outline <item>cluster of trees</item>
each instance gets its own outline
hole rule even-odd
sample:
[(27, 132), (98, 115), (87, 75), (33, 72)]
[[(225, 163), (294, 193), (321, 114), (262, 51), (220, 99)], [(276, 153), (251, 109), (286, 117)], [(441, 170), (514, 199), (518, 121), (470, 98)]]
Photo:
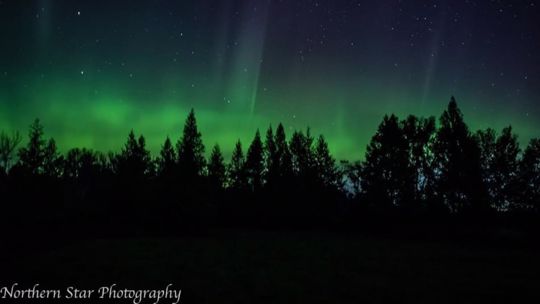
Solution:
[(398, 209), (406, 213), (437, 212), (484, 214), (497, 211), (529, 212), (538, 211), (540, 200), (539, 192), (540, 162), (540, 141), (534, 138), (522, 154), (517, 139), (510, 126), (504, 128), (498, 137), (494, 129), (480, 130), (475, 133), (470, 131), (453, 96), (447, 108), (441, 115), (438, 128), (434, 117), (427, 118), (408, 117), (401, 121), (395, 115), (385, 116), (368, 146), (364, 162), (351, 166), (350, 174), (360, 194), (360, 199), (378, 209)]
[(30, 202), (28, 206), (42, 214), (51, 206), (36, 208), (36, 201), (54, 201), (59, 211), (87, 204), (88, 210), (105, 209), (117, 215), (133, 209), (140, 219), (153, 216), (157, 219), (178, 214), (225, 214), (230, 218), (242, 216), (258, 221), (265, 217), (269, 220), (291, 216), (317, 218), (336, 216), (348, 212), (347, 206), (362, 205), (368, 210), (385, 213), (398, 212), (411, 215), (444, 213), (467, 214), (487, 214), (497, 212), (526, 212), (530, 214), (538, 211), (540, 199), (540, 140), (534, 138), (522, 154), (512, 127), (506, 127), (499, 136), (492, 128), (471, 133), (456, 102), (453, 97), (441, 116), (438, 127), (434, 117), (419, 118), (412, 115), (401, 121), (395, 115), (385, 116), (368, 146), (364, 161), (352, 164), (337, 165), (323, 136), (313, 138), (309, 131), (295, 131), (288, 140), (283, 126), (269, 127), (263, 139), (258, 129), (246, 151), (239, 140), (236, 144), (230, 161), (226, 163), (218, 145), (213, 146), (209, 159), (205, 158), (205, 149), (193, 109), (186, 119), (182, 135), (175, 146), (169, 137), (165, 140), (158, 157), (153, 158), (146, 147), (145, 138), (130, 132), (126, 143), (119, 153), (103, 154), (94, 150), (74, 148), (61, 156), (53, 139), (45, 140), (42, 124), (37, 120), (31, 125), (27, 145), (14, 152), (21, 139), (19, 134), (0, 134), (0, 189), (3, 197)]
[(207, 182), (218, 189), (233, 188), (254, 191), (260, 190), (263, 186), (278, 183), (282, 179), (300, 177), (311, 178), (326, 187), (338, 187), (339, 177), (334, 160), (330, 153), (327, 142), (322, 135), (315, 140), (308, 129), (305, 135), (302, 131), (295, 131), (288, 143), (283, 125), (279, 123), (275, 136), (271, 125), (267, 130), (264, 143), (258, 129), (245, 155), (241, 141), (236, 143), (230, 162), (226, 164), (219, 145), (214, 145), (209, 159), (205, 159), (205, 149), (201, 134), (198, 130), (194, 110), (187, 117), (182, 136), (174, 147), (170, 138), (166, 138), (158, 157), (154, 159), (147, 148), (144, 136), (137, 137), (132, 130), (129, 134), (126, 143), (119, 153), (105, 154), (85, 148), (75, 148), (62, 155), (58, 152), (54, 139), (44, 139), (43, 127), (37, 118), (30, 127), (28, 145), (19, 149), (17, 162), (10, 166), (16, 146), (22, 141), (18, 132), (11, 137), (2, 132), (0, 160), (2, 161), (1, 168), (5, 176), (45, 177), (57, 179), (96, 179), (105, 174), (111, 174), (122, 180), (132, 182), (153, 180), (176, 181), (183, 183)]

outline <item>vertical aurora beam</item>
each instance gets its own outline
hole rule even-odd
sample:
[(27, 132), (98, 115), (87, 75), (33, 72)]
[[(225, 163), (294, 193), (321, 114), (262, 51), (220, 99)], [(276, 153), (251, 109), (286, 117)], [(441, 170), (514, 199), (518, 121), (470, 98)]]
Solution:
[(237, 49), (233, 56), (231, 68), (229, 85), (227, 87), (227, 94), (234, 106), (235, 111), (249, 111), (251, 119), (255, 111), (258, 88), (259, 76), (261, 72), (261, 65), (263, 60), (263, 56), (267, 25), (268, 13), (270, 1), (266, 0), (248, 2), (242, 7), (238, 39), (234, 44), (238, 44)]
[(435, 27), (435, 32), (430, 42), (427, 67), (423, 86), (421, 104), (424, 105), (431, 91), (431, 86), (433, 75), (435, 71), (437, 64), (437, 58), (440, 54), (439, 53), (439, 46), (441, 42), (441, 35), (445, 28), (445, 21), (440, 14), (439, 16), (437, 29)]

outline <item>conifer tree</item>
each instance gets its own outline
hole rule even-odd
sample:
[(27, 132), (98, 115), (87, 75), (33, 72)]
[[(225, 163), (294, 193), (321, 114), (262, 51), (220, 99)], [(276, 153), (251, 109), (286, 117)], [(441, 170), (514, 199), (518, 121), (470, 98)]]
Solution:
[(157, 161), (158, 169), (157, 167), (158, 172), (158, 176), (168, 179), (172, 178), (176, 172), (176, 165), (177, 161), (176, 157), (176, 153), (169, 137), (167, 136), (166, 140), (162, 146), (159, 157)]
[(339, 184), (339, 176), (334, 159), (331, 155), (326, 141), (324, 136), (320, 135), (316, 142), (314, 151), (313, 152), (314, 163), (318, 181), (322, 184), (321, 185), (327, 188), (336, 188)]
[(151, 161), (150, 153), (146, 148), (145, 140), (142, 135), (137, 139), (132, 129), (128, 135), (128, 139), (125, 145), (119, 154), (113, 157), (113, 168), (116, 173), (123, 181), (140, 180), (151, 176), (153, 172)]
[(313, 144), (313, 138), (311, 137), (309, 127), (305, 135), (300, 131), (296, 131), (292, 134), (289, 146), (292, 162), (292, 169), (293, 173), (296, 177), (300, 177), (304, 179), (311, 179), (313, 176), (314, 165)]
[(276, 146), (274, 138), (273, 130), (271, 126), (267, 129), (264, 147), (265, 153), (264, 152), (265, 162), (265, 180), (267, 183), (271, 183), (276, 180), (279, 169), (279, 164), (277, 155)]
[(275, 158), (273, 162), (277, 164), (278, 175), (282, 182), (287, 179), (292, 176), (292, 163), (291, 154), (288, 145), (284, 128), (281, 122), (276, 129), (275, 142), (276, 149)]
[(245, 161), (241, 143), (240, 140), (238, 140), (233, 151), (231, 161), (229, 165), (229, 173), (230, 185), (232, 188), (244, 190), (247, 184), (246, 178), (245, 167)]
[(224, 159), (222, 155), (221, 150), (217, 143), (213, 148), (209, 161), (208, 166), (208, 177), (211, 185), (217, 189), (221, 189), (224, 187), (226, 176), (226, 170), (224, 162)]
[(192, 108), (185, 122), (182, 136), (177, 145), (178, 159), (177, 157), (179, 173), (186, 180), (190, 180), (193, 178), (201, 177), (204, 173), (206, 163), (204, 155), (205, 149), (203, 143), (201, 134), (198, 130), (194, 111)]
[(35, 119), (33, 123), (31, 124), (29, 134), (29, 140), (27, 146), (20, 149), (19, 152), (19, 162), (21, 167), (28, 173), (32, 175), (39, 175), (43, 173), (43, 167), (45, 156), (45, 148), (46, 142), (43, 136), (43, 127), (40, 122), (39, 119)]
[(264, 160), (264, 150), (259, 130), (257, 130), (253, 140), (249, 148), (247, 153), (247, 157), (245, 167), (247, 178), (248, 183), (252, 191), (258, 191), (262, 186), (263, 182)]

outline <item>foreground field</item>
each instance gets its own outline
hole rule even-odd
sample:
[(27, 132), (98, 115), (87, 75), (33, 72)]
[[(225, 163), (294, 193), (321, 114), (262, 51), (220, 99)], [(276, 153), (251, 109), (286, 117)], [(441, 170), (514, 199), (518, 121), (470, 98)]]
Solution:
[(514, 302), (520, 299), (539, 298), (540, 274), (539, 251), (525, 246), (501, 246), (491, 243), (399, 240), (381, 237), (351, 236), (309, 232), (300, 233), (272, 232), (229, 232), (218, 236), (148, 239), (107, 239), (82, 241), (45, 250), (29, 251), (12, 259), (4, 259), (4, 271), (3, 286), (15, 281), (25, 284), (39, 283), (44, 286), (63, 288), (70, 285), (95, 288), (115, 283), (122, 287), (137, 288), (163, 287), (169, 283), (182, 289), (182, 303), (363, 303), (398, 302), (429, 303), (483, 302)]

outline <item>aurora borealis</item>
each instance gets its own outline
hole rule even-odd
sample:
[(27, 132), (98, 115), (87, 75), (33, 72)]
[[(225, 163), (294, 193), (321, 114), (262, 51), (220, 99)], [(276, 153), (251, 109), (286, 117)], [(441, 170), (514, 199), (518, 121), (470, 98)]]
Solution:
[(154, 156), (168, 134), (174, 141), (180, 136), (184, 120), (190, 108), (194, 107), (207, 149), (217, 142), (228, 155), (239, 137), (246, 145), (257, 130), (282, 122), (288, 130), (311, 128), (313, 133), (325, 135), (337, 159), (360, 159), (368, 142), (385, 113), (394, 113), (403, 118), (408, 114), (439, 116), (454, 94), (471, 129), (492, 127), (498, 130), (511, 123), (523, 146), (532, 137), (540, 137), (540, 1), (397, 1), (284, 1), (272, 0), (174, 1), (34, 1), (2, 0), (0, 4), (0, 129), (25, 131), (35, 116), (42, 120), (47, 135), (55, 138), (61, 150), (83, 146), (105, 151), (119, 150), (131, 129), (145, 136)]

